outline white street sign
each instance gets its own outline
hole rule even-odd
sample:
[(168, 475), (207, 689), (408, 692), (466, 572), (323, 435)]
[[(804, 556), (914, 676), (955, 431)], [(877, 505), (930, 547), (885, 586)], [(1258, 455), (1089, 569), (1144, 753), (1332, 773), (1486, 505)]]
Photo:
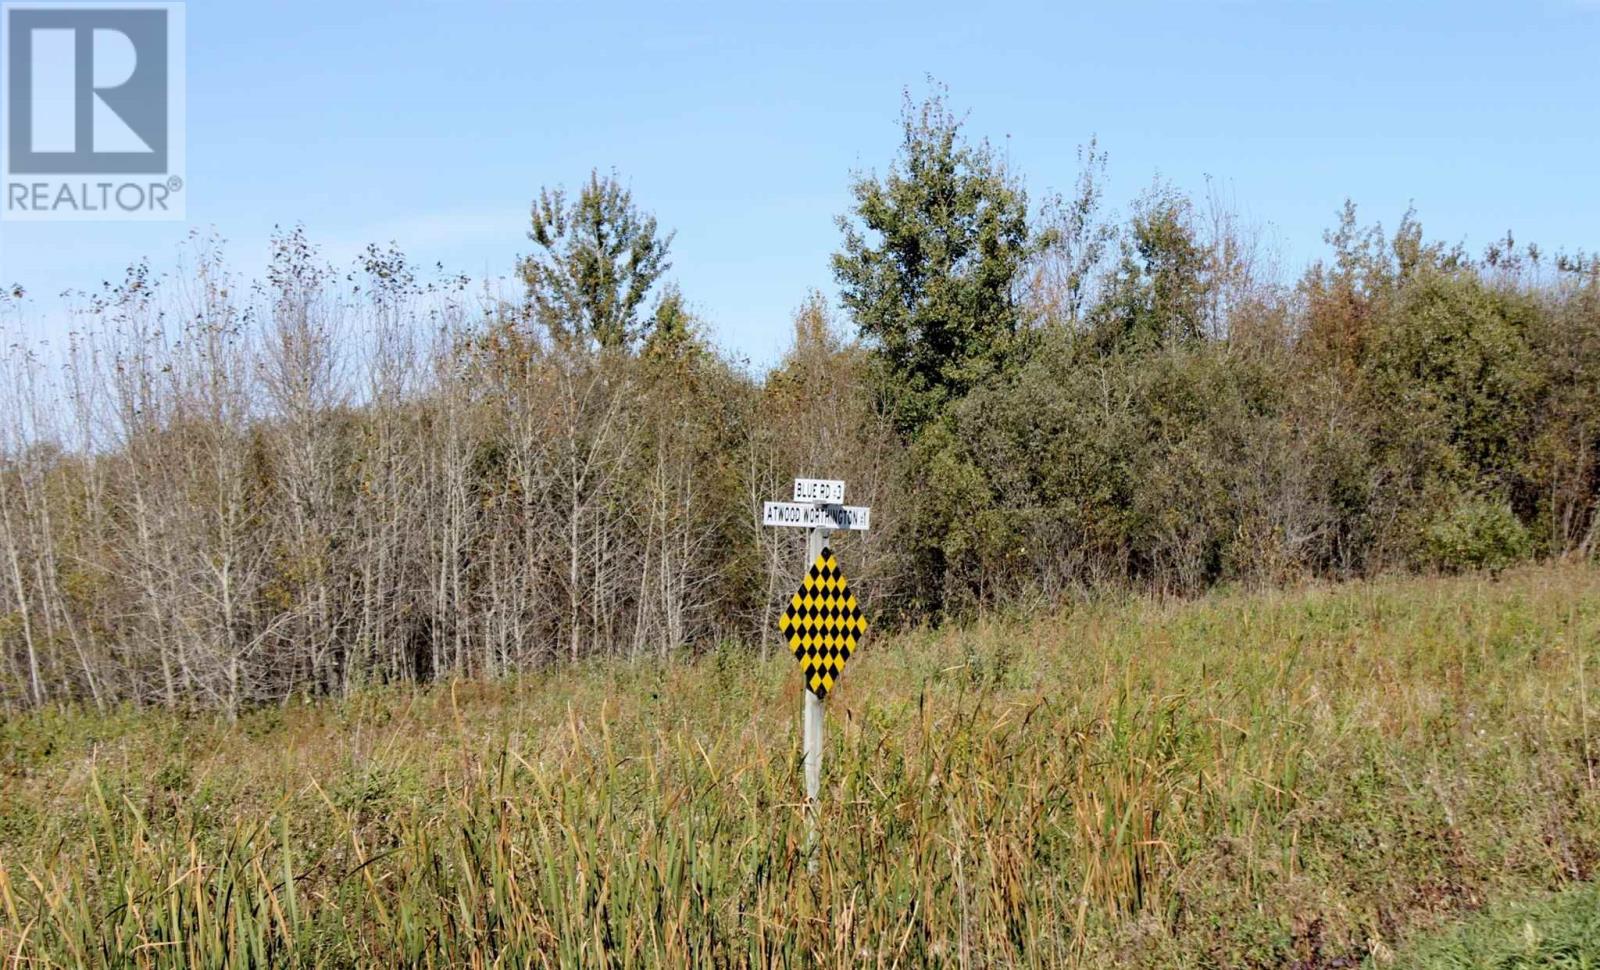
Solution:
[(835, 530), (864, 531), (870, 529), (870, 508), (836, 505), (815, 506), (796, 502), (766, 502), (763, 506), (763, 526), (830, 529)]
[(798, 503), (812, 502), (838, 505), (843, 503), (845, 482), (838, 480), (824, 480), (801, 478), (795, 478), (794, 483), (794, 501)]

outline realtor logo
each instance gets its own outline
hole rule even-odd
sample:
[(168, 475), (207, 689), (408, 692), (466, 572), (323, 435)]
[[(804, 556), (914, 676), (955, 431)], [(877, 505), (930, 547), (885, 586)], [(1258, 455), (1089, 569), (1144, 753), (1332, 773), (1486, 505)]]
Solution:
[(179, 3), (82, 4), (7, 2), (3, 5), (4, 99), (4, 196), (0, 217), (11, 219), (182, 219), (184, 214), (183, 149), (183, 5)]

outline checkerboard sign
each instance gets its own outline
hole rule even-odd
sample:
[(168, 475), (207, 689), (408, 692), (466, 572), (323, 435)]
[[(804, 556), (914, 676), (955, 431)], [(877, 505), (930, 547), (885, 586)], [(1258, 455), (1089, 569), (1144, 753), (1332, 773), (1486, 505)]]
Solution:
[(779, 621), (779, 625), (804, 673), (806, 686), (820, 698), (825, 698), (836, 684), (868, 625), (831, 548), (824, 547)]

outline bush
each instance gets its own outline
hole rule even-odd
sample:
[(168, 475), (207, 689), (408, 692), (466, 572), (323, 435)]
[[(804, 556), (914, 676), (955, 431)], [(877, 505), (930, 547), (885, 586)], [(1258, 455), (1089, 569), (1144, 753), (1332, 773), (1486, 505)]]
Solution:
[(1486, 569), (1495, 574), (1528, 555), (1531, 545), (1528, 531), (1507, 504), (1473, 496), (1460, 499), (1435, 518), (1426, 531), (1426, 542), (1430, 560), (1435, 567), (1448, 572), (1478, 569)]

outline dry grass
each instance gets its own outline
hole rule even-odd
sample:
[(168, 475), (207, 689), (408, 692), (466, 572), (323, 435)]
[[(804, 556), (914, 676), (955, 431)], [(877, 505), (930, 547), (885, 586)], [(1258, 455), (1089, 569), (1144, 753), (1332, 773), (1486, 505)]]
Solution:
[(1365, 958), (1381, 964), (1402, 941), (1481, 905), (1590, 879), (1600, 858), (1600, 691), (1600, 569), (1561, 565), (1489, 579), (1397, 580), (1306, 591), (1217, 595), (1196, 603), (1098, 602), (1056, 617), (870, 640), (830, 703), (820, 860), (808, 874), (798, 766), (799, 679), (792, 665), (729, 650), (682, 663), (566, 667), (514, 683), (441, 685), (423, 692), (364, 691), (345, 703), (253, 711), (236, 724), (157, 712), (43, 712), (0, 727), (0, 966), (883, 966), (1240, 965), (1330, 967)]

